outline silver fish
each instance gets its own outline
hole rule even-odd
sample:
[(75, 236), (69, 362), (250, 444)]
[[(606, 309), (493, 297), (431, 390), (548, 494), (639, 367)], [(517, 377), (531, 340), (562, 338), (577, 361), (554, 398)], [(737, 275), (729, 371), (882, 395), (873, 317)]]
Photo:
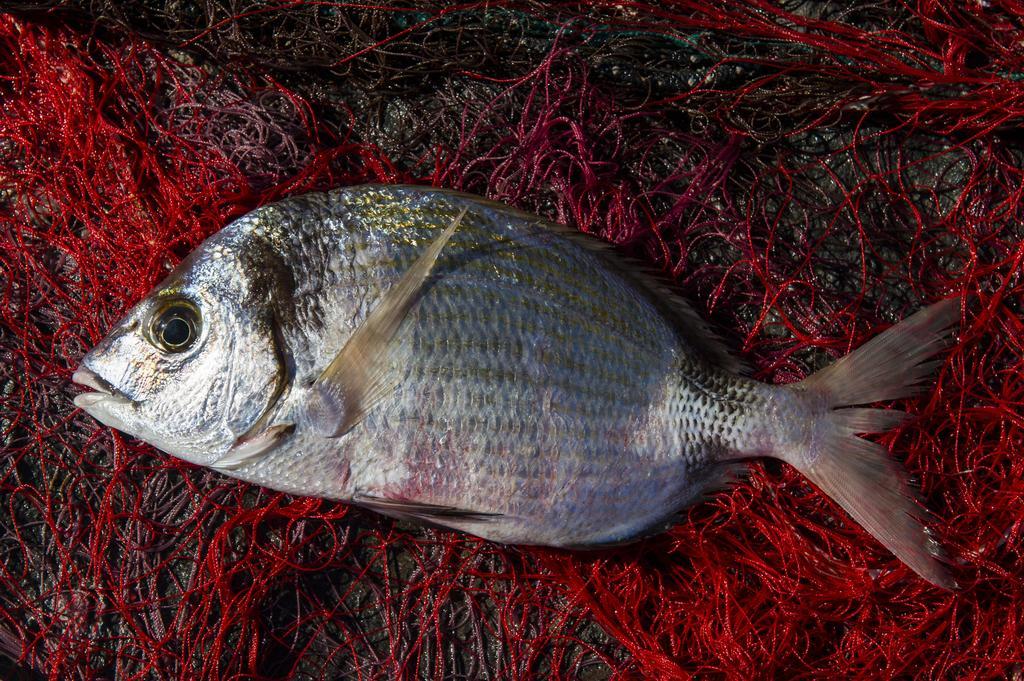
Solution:
[(920, 576), (941, 587), (954, 587), (901, 468), (860, 434), (884, 431), (899, 423), (904, 413), (855, 406), (919, 393), (960, 312), (957, 300), (942, 301), (917, 313), (795, 386), (774, 386), (751, 380), (687, 305), (598, 240), (480, 197), (410, 186), (363, 186), (292, 198), (250, 212), (207, 239), (86, 355), (72, 380), (95, 390), (77, 396), (74, 403), (100, 421), (182, 459), (276, 490), (355, 503), (383, 513), (455, 528), (498, 542), (569, 547), (595, 547), (623, 543), (670, 527), (680, 510), (720, 486), (752, 457), (775, 457), (795, 466)]

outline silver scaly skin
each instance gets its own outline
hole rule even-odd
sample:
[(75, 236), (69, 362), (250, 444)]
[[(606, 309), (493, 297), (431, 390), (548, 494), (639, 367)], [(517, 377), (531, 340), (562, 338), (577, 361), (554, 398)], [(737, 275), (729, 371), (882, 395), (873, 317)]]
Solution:
[[(620, 543), (664, 528), (682, 508), (723, 482), (743, 458), (774, 455), (796, 465), (878, 536), (877, 522), (858, 516), (857, 503), (830, 489), (831, 442), (841, 437), (874, 446), (852, 435), (895, 425), (875, 410), (849, 409), (833, 379), (777, 388), (746, 378), (688, 308), (604, 245), (539, 218), (468, 195), (417, 187), (365, 186), (297, 197), (252, 211), (208, 239), (86, 356), (74, 379), (99, 391), (78, 396), (75, 402), (106, 424), (135, 435), (180, 458), (277, 490), (358, 503), (395, 516), (418, 518), (502, 542), (577, 547)], [(398, 329), (381, 350), (393, 384), (346, 432), (328, 437), (315, 426), (314, 386), (373, 310), (445, 229), (457, 223)], [(895, 540), (879, 537), (916, 570), (937, 583), (949, 584), (919, 523), (908, 527), (896, 497)], [(162, 349), (155, 322), (183, 305), (195, 310), (195, 337), (183, 351)], [(916, 340), (931, 355), (951, 318), (945, 308), (922, 322)], [(923, 376), (923, 362), (903, 355), (910, 367), (889, 392), (898, 397)], [(899, 471), (871, 459), (872, 468), (847, 474), (870, 478), (879, 470), (895, 476), (894, 489), (906, 498)]]

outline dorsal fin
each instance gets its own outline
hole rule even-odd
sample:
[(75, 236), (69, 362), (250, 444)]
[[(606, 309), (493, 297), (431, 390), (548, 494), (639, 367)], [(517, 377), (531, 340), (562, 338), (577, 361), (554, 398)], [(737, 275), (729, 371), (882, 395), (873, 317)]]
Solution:
[(550, 221), (522, 210), (482, 197), (457, 190), (411, 185), (386, 185), (391, 188), (426, 193), (435, 193), (470, 202), (522, 219), (548, 232), (556, 234), (599, 256), (610, 268), (648, 293), (651, 300), (674, 318), (683, 338), (701, 358), (713, 365), (736, 374), (745, 375), (751, 373), (748, 365), (730, 352), (724, 340), (714, 332), (708, 323), (680, 296), (671, 290), (672, 282), (664, 274), (630, 256), (620, 253), (614, 245), (589, 234)]

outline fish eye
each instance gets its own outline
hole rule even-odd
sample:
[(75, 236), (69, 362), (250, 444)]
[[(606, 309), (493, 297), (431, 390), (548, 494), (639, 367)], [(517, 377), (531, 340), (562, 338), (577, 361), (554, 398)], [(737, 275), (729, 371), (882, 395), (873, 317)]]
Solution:
[(201, 320), (199, 311), (193, 304), (180, 301), (171, 303), (158, 310), (153, 317), (150, 327), (150, 336), (154, 344), (160, 349), (166, 352), (177, 353), (187, 351), (195, 342), (199, 336), (201, 328)]

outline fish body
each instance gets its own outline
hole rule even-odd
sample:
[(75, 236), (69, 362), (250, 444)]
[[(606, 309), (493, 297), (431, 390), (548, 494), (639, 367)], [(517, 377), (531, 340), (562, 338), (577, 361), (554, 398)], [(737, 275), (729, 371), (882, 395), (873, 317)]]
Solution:
[[(843, 407), (909, 394), (930, 369), (923, 360), (938, 350), (957, 308), (947, 303), (927, 309), (879, 337), (889, 342), (856, 360), (857, 353), (792, 388), (750, 380), (687, 305), (602, 243), (528, 214), (469, 195), (418, 187), (364, 186), (292, 198), (252, 211), (206, 240), (84, 358), (75, 380), (98, 390), (75, 401), (105, 424), (126, 431), (173, 455), (246, 481), (286, 492), (357, 503), (394, 516), (426, 520), (499, 542), (587, 548), (620, 543), (666, 528), (683, 508), (723, 483), (746, 458), (771, 455), (795, 464), (920, 574), (943, 586), (952, 583), (935, 558), (939, 550), (922, 529), (898, 468), (858, 434), (891, 428), (898, 412)], [(871, 503), (857, 497), (872, 490)]]

